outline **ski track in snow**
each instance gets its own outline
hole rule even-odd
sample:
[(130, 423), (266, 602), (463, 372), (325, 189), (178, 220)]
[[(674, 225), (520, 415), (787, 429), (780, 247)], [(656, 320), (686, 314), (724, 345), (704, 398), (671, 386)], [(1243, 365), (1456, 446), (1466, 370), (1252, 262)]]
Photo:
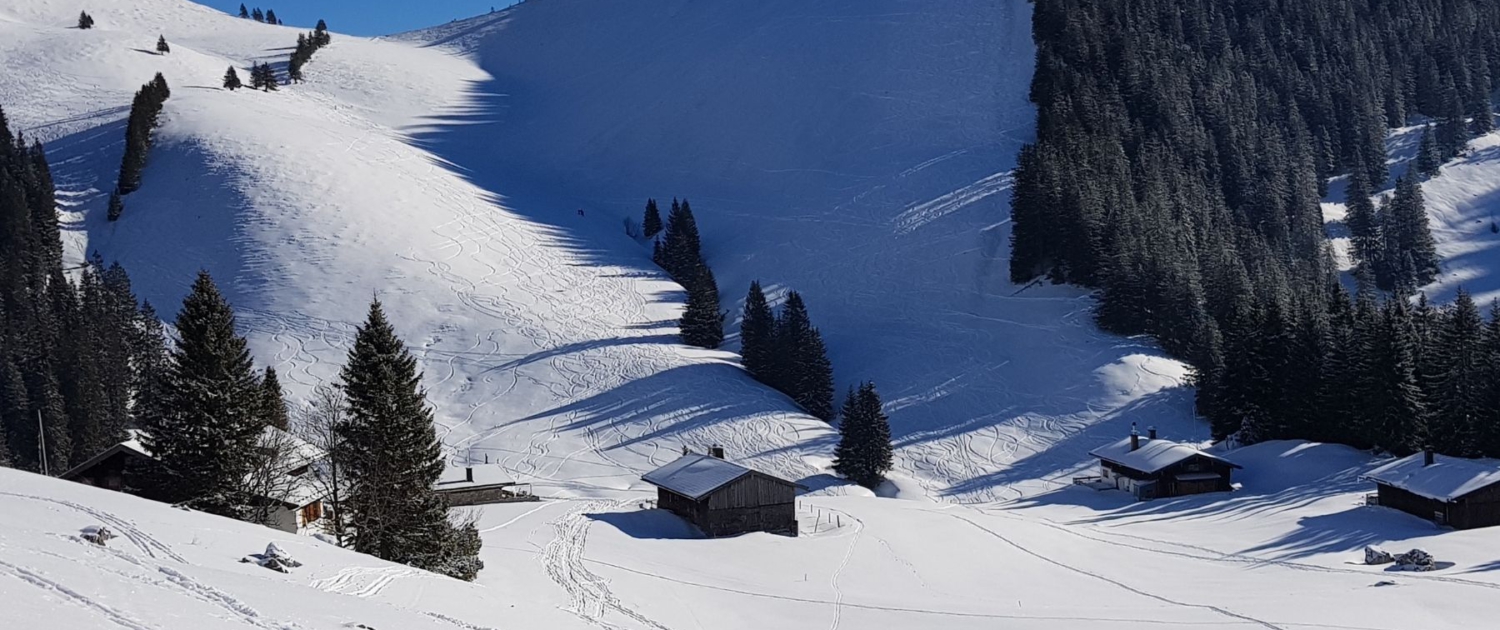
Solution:
[(0, 560), (0, 570), (26, 583), (55, 594), (70, 603), (92, 611), (118, 626), (132, 630), (157, 630), (155, 628), (94, 600), (44, 576), (28, 569)]
[(154, 558), (160, 554), (178, 562), (186, 564), (186, 560), (169, 547), (137, 527), (129, 521), (100, 510), (95, 509), (70, 501), (37, 496), (4, 492), (0, 492), (0, 495), (9, 496), (55, 504), (74, 509), (95, 518), (127, 539), (142, 552)]
[(567, 592), (571, 600), (568, 610), (591, 624), (604, 628), (618, 628), (605, 618), (611, 611), (621, 614), (644, 627), (656, 630), (669, 629), (626, 606), (610, 591), (608, 580), (589, 571), (585, 565), (584, 552), (589, 528), (593, 523), (588, 514), (623, 510), (629, 506), (628, 502), (600, 501), (583, 502), (575, 509), (551, 522), (556, 536), (543, 548), (542, 561), (550, 578)]
[(312, 581), (309, 586), (320, 590), (363, 598), (367, 598), (377, 595), (392, 583), (399, 579), (411, 577), (427, 577), (426, 573), (421, 570), (398, 567), (345, 567), (333, 576)]

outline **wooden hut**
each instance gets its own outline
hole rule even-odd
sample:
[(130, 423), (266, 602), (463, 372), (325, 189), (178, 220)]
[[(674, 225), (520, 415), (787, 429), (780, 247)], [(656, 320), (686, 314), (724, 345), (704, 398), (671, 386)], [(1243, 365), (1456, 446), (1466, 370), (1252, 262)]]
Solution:
[(518, 484), (498, 465), (479, 466), (467, 466), (461, 469), (452, 467), (446, 469), (436, 484), (434, 490), (446, 499), (450, 507), (533, 501), (539, 500), (530, 490), (530, 484)]
[(1467, 529), (1500, 525), (1500, 467), (1494, 462), (1436, 455), (1431, 451), (1424, 451), (1379, 467), (1364, 476), (1377, 484), (1378, 505), (1390, 507), (1457, 529)]
[(1093, 450), (1090, 454), (1100, 460), (1102, 483), (1131, 493), (1139, 499), (1144, 500), (1232, 490), (1231, 476), (1232, 470), (1242, 467), (1223, 458), (1203, 451), (1190, 445), (1157, 438), (1155, 428), (1150, 428), (1148, 436), (1142, 437), (1133, 426), (1129, 437)]
[(765, 532), (796, 536), (795, 497), (797, 487), (794, 483), (726, 461), (721, 448), (715, 447), (710, 454), (686, 454), (678, 459), (644, 475), (642, 479), (658, 488), (658, 507), (668, 510), (696, 526), (710, 537), (731, 536), (751, 532)]

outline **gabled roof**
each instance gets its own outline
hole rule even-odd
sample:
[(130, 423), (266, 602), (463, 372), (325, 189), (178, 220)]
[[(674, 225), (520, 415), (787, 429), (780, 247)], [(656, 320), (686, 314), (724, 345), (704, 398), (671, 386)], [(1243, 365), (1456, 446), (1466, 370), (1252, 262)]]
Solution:
[(697, 500), (717, 489), (746, 475), (751, 474), (752, 470), (719, 458), (701, 454), (688, 454), (642, 476), (642, 480), (693, 500)]
[(90, 458), (84, 462), (74, 466), (60, 476), (61, 479), (70, 480), (97, 465), (101, 462), (118, 453), (125, 452), (135, 455), (150, 458), (150, 454), (141, 444), (138, 430), (128, 430), (129, 438), (125, 441), (114, 445)]
[(1128, 468), (1146, 473), (1154, 473), (1195, 456), (1200, 456), (1225, 463), (1235, 468), (1242, 468), (1228, 460), (1188, 445), (1161, 439), (1151, 439), (1141, 436), (1139, 440), (1139, 448), (1132, 452), (1130, 438), (1125, 438), (1119, 441), (1094, 449), (1090, 455)]
[(1389, 463), (1370, 471), (1363, 477), (1378, 483), (1395, 487), (1429, 499), (1450, 502), (1479, 490), (1500, 483), (1500, 465), (1491, 460), (1473, 460), (1434, 454), (1434, 464), (1424, 467), (1424, 454), (1418, 453)]

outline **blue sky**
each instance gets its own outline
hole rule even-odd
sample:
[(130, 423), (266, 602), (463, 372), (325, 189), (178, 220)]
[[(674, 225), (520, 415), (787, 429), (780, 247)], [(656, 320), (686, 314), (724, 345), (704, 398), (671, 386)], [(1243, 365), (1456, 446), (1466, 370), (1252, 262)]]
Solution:
[[(258, 7), (276, 11), (279, 19), (289, 26), (304, 26), (310, 29), (320, 17), (328, 22), (330, 30), (358, 35), (385, 35), (445, 23), (457, 18), (469, 17), (514, 4), (512, 0), (256, 0), (243, 3), (250, 9)], [(237, 15), (241, 0), (196, 0), (201, 3)]]

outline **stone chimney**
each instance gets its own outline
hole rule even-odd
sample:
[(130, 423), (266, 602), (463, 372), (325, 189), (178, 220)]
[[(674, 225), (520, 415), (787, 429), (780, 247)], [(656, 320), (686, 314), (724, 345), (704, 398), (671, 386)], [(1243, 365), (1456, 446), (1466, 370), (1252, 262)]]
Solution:
[(711, 446), (709, 450), (709, 455), (715, 458), (721, 459), (721, 460), (725, 458), (725, 454), (724, 449), (722, 446), (716, 444)]
[(1423, 466), (1425, 467), (1432, 466), (1435, 462), (1435, 454), (1431, 447), (1423, 448)]
[(1140, 435), (1134, 422), (1132, 426), (1130, 434), (1130, 451), (1138, 450), (1140, 445)]
[(1153, 440), (1157, 439), (1157, 430), (1155, 426), (1150, 426), (1147, 430), (1147, 434), (1148, 440)]

